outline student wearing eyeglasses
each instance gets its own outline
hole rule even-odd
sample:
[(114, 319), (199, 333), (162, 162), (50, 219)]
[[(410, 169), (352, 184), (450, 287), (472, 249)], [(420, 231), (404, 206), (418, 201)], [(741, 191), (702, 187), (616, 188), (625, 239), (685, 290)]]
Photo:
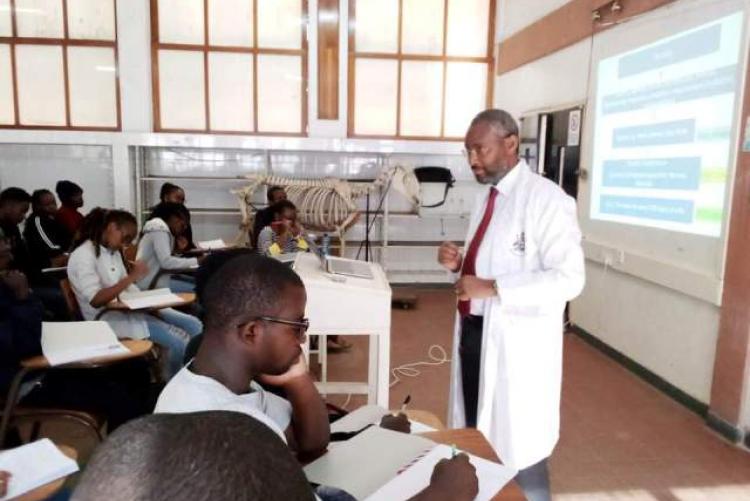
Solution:
[[(309, 321), (304, 318), (306, 295), (303, 283), (294, 271), (277, 260), (257, 255), (244, 255), (231, 259), (212, 275), (202, 292), (202, 303), (204, 310), (204, 336), (195, 358), (168, 383), (159, 397), (155, 413), (182, 413), (215, 410), (225, 410), (245, 413), (264, 423), (283, 439), (302, 457), (311, 457), (323, 452), (329, 442), (329, 425), (326, 407), (309, 373), (301, 351)], [(261, 383), (282, 388), (286, 399), (265, 391)]]

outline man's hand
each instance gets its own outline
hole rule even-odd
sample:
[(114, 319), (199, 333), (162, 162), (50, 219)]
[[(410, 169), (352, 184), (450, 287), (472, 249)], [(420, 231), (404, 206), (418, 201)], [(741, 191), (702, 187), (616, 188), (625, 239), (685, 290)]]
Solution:
[(22, 301), (27, 299), (29, 297), (30, 291), (27, 278), (22, 272), (15, 270), (10, 270), (0, 276), (0, 278), (11, 291), (17, 299)]
[(478, 493), (478, 479), (476, 475), (475, 468), (470, 462), (468, 456), (464, 454), (459, 454), (450, 459), (444, 459), (437, 463), (433, 471), (430, 482), (430, 487), (434, 487), (437, 492), (446, 493), (445, 499), (449, 499), (458, 501), (467, 500), (473, 500)]
[(0, 471), (0, 497), (4, 497), (8, 490), (8, 485), (10, 481), (11, 477), (11, 473), (7, 471)]
[(497, 294), (494, 285), (494, 280), (488, 279), (484, 279), (471, 275), (467, 275), (460, 278), (454, 285), (455, 292), (459, 300), (484, 299), (492, 297)]
[(428, 487), (409, 500), (412, 501), (472, 501), (479, 492), (478, 480), (474, 467), (470, 462), (467, 455), (459, 454), (451, 459), (443, 459), (435, 465)]
[(145, 262), (138, 260), (132, 263), (131, 269), (129, 274), (133, 281), (137, 282), (148, 274), (149, 269)]
[(438, 250), (438, 262), (447, 269), (452, 272), (456, 272), (460, 269), (462, 262), (462, 258), (459, 247), (452, 242), (446, 241), (441, 244)]
[(380, 427), (394, 431), (409, 434), (411, 430), (411, 426), (407, 416), (401, 412), (397, 415), (387, 414), (381, 418)]
[(51, 263), (52, 267), (62, 267), (67, 265), (68, 260), (69, 256), (66, 254), (61, 254), (61, 255), (51, 258)]
[(177, 253), (182, 253), (186, 251), (189, 245), (189, 243), (188, 239), (184, 236), (181, 235), (175, 238), (175, 249)]
[(308, 375), (308, 368), (304, 357), (301, 353), (298, 359), (284, 374), (278, 375), (272, 375), (264, 374), (260, 375), (258, 379), (262, 382), (274, 386), (283, 386), (300, 377)]

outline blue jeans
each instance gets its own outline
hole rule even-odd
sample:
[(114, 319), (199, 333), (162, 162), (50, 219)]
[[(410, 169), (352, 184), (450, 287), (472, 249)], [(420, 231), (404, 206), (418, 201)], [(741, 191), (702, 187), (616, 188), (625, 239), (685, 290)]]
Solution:
[(174, 293), (191, 293), (195, 291), (195, 281), (191, 277), (183, 275), (175, 275), (170, 277), (169, 284), (169, 289)]
[(146, 319), (150, 336), (152, 340), (167, 349), (167, 368), (165, 379), (169, 380), (182, 366), (185, 349), (190, 339), (201, 333), (203, 329), (201, 321), (190, 315), (171, 309), (160, 310), (157, 317), (148, 315)]

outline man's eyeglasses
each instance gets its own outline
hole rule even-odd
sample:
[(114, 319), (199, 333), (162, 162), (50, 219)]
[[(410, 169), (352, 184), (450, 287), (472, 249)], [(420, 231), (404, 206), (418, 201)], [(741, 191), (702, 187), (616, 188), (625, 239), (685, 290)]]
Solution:
[(301, 339), (309, 328), (309, 319), (303, 318), (298, 321), (294, 321), (290, 320), (267, 316), (262, 316), (254, 318), (257, 320), (261, 320), (267, 322), (275, 323), (292, 326), (297, 328), (297, 336)]

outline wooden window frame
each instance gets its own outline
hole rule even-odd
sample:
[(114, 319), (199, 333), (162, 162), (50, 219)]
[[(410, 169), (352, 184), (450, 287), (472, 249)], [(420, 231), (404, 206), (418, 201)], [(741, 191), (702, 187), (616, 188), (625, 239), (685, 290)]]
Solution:
[[(494, 52), (496, 0), (489, 0), (489, 15), (487, 31), (487, 52), (485, 57), (473, 56), (447, 56), (447, 38), (449, 11), (449, 0), (444, 0), (442, 55), (428, 55), (406, 54), (402, 53), (403, 11), (404, 0), (399, 0), (397, 53), (357, 52), (355, 31), (356, 21), (356, 0), (350, 0), (349, 7), (348, 110), (347, 133), (350, 138), (375, 139), (426, 140), (437, 141), (463, 141), (464, 137), (453, 137), (445, 136), (445, 101), (447, 70), (447, 63), (456, 62), (487, 63), (486, 108), (492, 107), (495, 64)], [(357, 58), (393, 60), (397, 61), (396, 124), (396, 135), (356, 134), (354, 130), (355, 120), (355, 67)], [(443, 75), (441, 105), (441, 120), (440, 135), (436, 136), (401, 135), (401, 100), (402, 66), (404, 61), (426, 61), (441, 62), (443, 67)]]
[[(94, 40), (69, 38), (67, 0), (59, 0), (62, 6), (63, 20), (63, 38), (18, 37), (15, 0), (10, 0), (10, 8), (12, 36), (8, 37), (0, 37), (0, 44), (10, 45), (11, 73), (13, 88), (14, 118), (14, 124), (0, 124), (0, 129), (53, 130), (92, 131), (121, 131), (121, 111), (120, 92), (117, 19), (117, 9), (116, 0), (111, 0), (114, 10), (114, 40)], [(65, 125), (24, 125), (20, 123), (18, 83), (16, 63), (16, 45), (55, 46), (62, 46), (63, 70), (65, 101)], [(68, 47), (94, 47), (111, 48), (114, 52), (115, 74), (116, 126), (112, 127), (92, 126), (71, 126), (70, 105), (71, 100), (68, 70)]]
[[(151, 53), (154, 132), (204, 134), (285, 136), (286, 137), (308, 137), (308, 62), (307, 23), (303, 21), (301, 31), (301, 49), (258, 48), (258, 0), (253, 1), (253, 47), (231, 46), (215, 46), (209, 44), (209, 23), (208, 0), (203, 0), (204, 22), (204, 44), (199, 44), (159, 43), (158, 0), (150, 0), (151, 18)], [(165, 128), (161, 127), (161, 117), (158, 58), (159, 50), (178, 50), (203, 53), (205, 120), (205, 127), (201, 129), (187, 129)], [(253, 131), (219, 130), (210, 129), (210, 95), (208, 65), (208, 56), (210, 52), (253, 54)], [(300, 133), (290, 132), (258, 131), (258, 55), (292, 55), (301, 57), (301, 129)], [(302, 0), (302, 20), (308, 19), (308, 0)]]

